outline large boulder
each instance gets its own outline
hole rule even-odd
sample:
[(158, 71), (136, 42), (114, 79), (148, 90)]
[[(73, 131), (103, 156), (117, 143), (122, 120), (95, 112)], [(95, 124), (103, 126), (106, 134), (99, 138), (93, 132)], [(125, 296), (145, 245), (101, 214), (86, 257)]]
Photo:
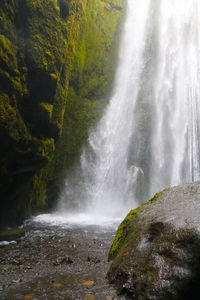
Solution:
[(109, 258), (112, 262), (108, 274), (108, 278), (110, 282), (115, 284), (118, 290), (119, 294), (124, 296), (124, 299), (156, 299), (169, 300), (173, 299), (188, 300), (199, 299), (200, 291), (200, 236), (199, 232), (200, 228), (200, 182), (185, 184), (165, 190), (155, 195), (155, 197), (138, 208), (130, 212), (119, 227), (112, 246), (110, 250)]

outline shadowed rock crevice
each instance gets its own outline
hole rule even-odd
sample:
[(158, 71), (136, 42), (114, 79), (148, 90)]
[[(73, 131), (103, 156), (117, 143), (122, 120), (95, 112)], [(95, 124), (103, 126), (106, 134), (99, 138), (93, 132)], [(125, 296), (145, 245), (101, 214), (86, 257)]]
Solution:
[(64, 19), (68, 17), (69, 15), (69, 1), (59, 0), (58, 2), (60, 9), (60, 16)]

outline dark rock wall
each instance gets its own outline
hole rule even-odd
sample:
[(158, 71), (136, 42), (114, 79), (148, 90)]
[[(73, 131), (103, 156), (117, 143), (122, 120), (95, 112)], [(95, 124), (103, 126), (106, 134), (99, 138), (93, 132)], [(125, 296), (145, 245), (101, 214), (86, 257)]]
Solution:
[(1, 203), (0, 216), (0, 226), (18, 224), (27, 216), (36, 211), (44, 209), (53, 205), (62, 186), (67, 169), (74, 157), (80, 153), (81, 145), (86, 138), (88, 129), (96, 120), (100, 106), (106, 98), (110, 86), (116, 41), (117, 24), (123, 14), (124, 0), (118, 0), (19, 0), (1, 0), (0, 5), (0, 136), (1, 140), (0, 153), (0, 199)]

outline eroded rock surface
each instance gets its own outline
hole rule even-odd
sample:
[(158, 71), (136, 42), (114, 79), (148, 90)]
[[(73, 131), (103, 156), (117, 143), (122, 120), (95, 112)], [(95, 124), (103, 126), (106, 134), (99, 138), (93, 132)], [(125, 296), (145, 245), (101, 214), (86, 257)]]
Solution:
[(125, 299), (167, 299), (165, 300), (175, 299), (188, 300), (199, 299), (200, 285), (200, 237), (199, 233), (200, 225), (200, 182), (174, 187), (155, 195), (155, 197), (135, 210), (131, 211), (119, 227), (115, 239), (111, 248), (109, 256), (113, 261), (108, 274), (109, 281), (115, 284), (120, 294), (125, 295)]

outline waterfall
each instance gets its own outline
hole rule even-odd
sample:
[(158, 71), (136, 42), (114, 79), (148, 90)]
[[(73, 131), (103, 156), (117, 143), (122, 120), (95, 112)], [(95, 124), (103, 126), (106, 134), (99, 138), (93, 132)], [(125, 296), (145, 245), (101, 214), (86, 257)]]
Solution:
[(80, 212), (84, 211), (88, 214), (95, 216), (120, 216), (125, 214), (128, 210), (147, 200), (156, 192), (166, 187), (200, 179), (200, 167), (199, 150), (200, 134), (199, 130), (200, 110), (200, 7), (199, 0), (128, 0), (126, 18), (122, 35), (118, 65), (115, 76), (114, 86), (111, 99), (98, 124), (90, 131), (88, 143), (84, 148), (80, 160), (80, 166), (66, 179), (66, 187), (60, 199), (60, 210), (68, 212), (71, 207)]

